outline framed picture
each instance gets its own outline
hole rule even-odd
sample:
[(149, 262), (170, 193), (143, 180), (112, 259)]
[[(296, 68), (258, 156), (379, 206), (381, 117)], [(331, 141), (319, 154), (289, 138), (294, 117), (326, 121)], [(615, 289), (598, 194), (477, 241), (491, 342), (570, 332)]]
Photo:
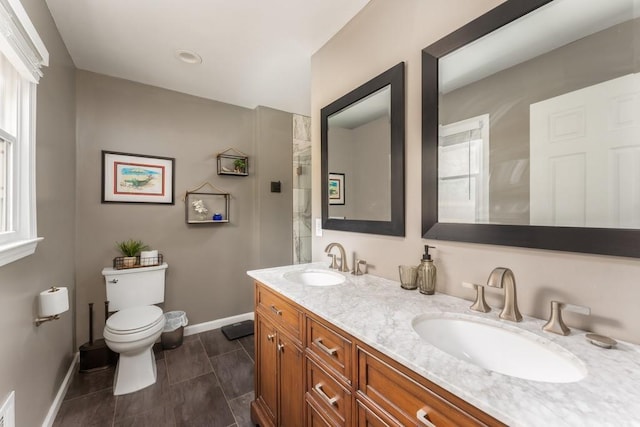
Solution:
[(345, 205), (345, 189), (344, 185), (345, 179), (345, 173), (329, 173), (329, 183), (328, 187), (329, 199), (329, 205)]
[(163, 204), (174, 204), (174, 158), (105, 151), (102, 151), (102, 203), (140, 203)]

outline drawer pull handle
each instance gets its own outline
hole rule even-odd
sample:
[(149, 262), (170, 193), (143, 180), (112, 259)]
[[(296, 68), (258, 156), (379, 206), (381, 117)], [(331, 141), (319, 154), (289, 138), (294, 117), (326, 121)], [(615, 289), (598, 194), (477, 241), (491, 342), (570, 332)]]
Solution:
[(317, 347), (330, 356), (335, 356), (337, 352), (337, 348), (329, 348), (323, 344), (322, 339), (323, 338), (316, 338), (314, 341)]
[(279, 352), (283, 352), (284, 350), (285, 345), (283, 344), (278, 344), (277, 349)]
[(323, 398), (321, 399), (325, 400), (329, 405), (333, 406), (337, 406), (338, 397), (330, 397), (323, 391), (321, 382), (319, 383), (314, 386), (315, 391)]
[(419, 422), (423, 425), (429, 427), (436, 427), (429, 419), (428, 415), (428, 411), (432, 408), (425, 407), (418, 410), (416, 416)]
[(282, 311), (276, 308), (275, 305), (271, 305), (270, 307), (273, 312), (277, 315), (283, 316), (282, 315)]
[(267, 336), (267, 340), (269, 341), (273, 341), (275, 337), (275, 334), (268, 334)]

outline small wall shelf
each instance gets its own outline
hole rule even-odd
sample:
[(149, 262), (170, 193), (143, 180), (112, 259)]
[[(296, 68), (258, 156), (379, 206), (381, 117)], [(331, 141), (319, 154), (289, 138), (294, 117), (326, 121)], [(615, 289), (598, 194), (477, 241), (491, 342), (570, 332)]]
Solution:
[[(200, 224), (229, 223), (229, 218), (230, 194), (219, 189), (208, 182), (205, 182), (195, 189), (186, 192), (184, 199), (185, 205), (185, 219), (187, 224)], [(214, 191), (203, 191), (202, 189), (207, 186)]]
[(232, 148), (229, 148), (217, 154), (217, 175), (224, 175), (248, 176), (249, 164), (247, 155), (239, 151)]

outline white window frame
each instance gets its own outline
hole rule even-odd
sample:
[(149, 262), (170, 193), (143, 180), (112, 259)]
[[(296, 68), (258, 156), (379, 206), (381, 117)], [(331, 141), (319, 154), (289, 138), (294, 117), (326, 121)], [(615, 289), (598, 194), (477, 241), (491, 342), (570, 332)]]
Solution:
[[(480, 130), (481, 141), (480, 152), (478, 159), (478, 174), (472, 174), (468, 172), (467, 177), (470, 179), (472, 175), (475, 179), (475, 189), (474, 187), (475, 198), (472, 202), (474, 221), (476, 223), (489, 223), (489, 169), (490, 137), (489, 133), (490, 125), (490, 114), (483, 114), (478, 116), (445, 125), (441, 125), (439, 131), (439, 144), (438, 148), (440, 153), (443, 151), (442, 143), (442, 139), (447, 136), (475, 130)], [(448, 220), (441, 219), (441, 221), (448, 222), (462, 222), (457, 220), (449, 218)], [(439, 186), (443, 177), (439, 175), (438, 180)]]
[(0, 267), (34, 253), (38, 244), (43, 238), (37, 236), (35, 151), (36, 147), (36, 88), (39, 80), (42, 75), (41, 68), (48, 65), (49, 54), (19, 0), (0, 0), (0, 50), (21, 76), (18, 92), (18, 124), (16, 140), (13, 144), (10, 172), (10, 185), (7, 189), (7, 202), (10, 210), (12, 229), (0, 234)]

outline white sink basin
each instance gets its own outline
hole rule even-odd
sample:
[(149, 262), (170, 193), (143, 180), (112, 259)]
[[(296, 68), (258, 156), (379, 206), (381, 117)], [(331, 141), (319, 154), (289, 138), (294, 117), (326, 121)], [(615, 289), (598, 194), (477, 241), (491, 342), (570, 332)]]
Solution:
[(482, 322), (458, 317), (448, 317), (440, 315), (422, 315), (414, 318), (412, 322), (413, 328), (424, 341), (457, 358), (498, 373), (529, 380), (556, 383), (569, 383), (579, 381), (587, 375), (587, 370), (583, 362), (571, 353), (549, 340), (526, 331), (512, 327), (507, 328), (501, 323), (487, 321), (483, 318)]
[(345, 281), (345, 277), (341, 274), (325, 270), (317, 269), (305, 269), (307, 270), (292, 271), (284, 274), (284, 278), (292, 282), (305, 285), (314, 286), (331, 286), (340, 284)]

